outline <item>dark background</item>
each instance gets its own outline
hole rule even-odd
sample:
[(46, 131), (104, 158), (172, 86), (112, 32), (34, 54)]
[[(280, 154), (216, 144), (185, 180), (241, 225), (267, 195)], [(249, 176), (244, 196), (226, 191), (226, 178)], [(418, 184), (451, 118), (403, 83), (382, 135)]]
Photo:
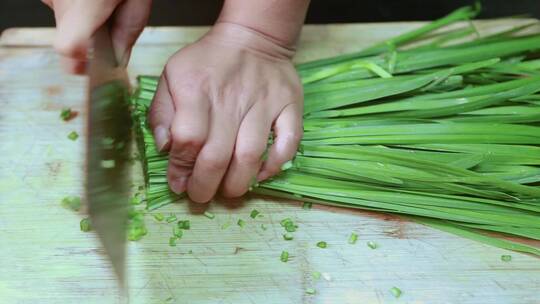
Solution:
[[(431, 20), (442, 16), (454, 9), (475, 2), (470, 0), (316, 0), (312, 0), (307, 19), (307, 23), (335, 23), (422, 20)], [(222, 2), (218, 0), (154, 0), (150, 21), (150, 25), (208, 25), (214, 22), (219, 12)], [(47, 7), (38, 0), (0, 0), (0, 31), (9, 27), (34, 26), (53, 26), (54, 22), (52, 14)], [(480, 18), (489, 18), (520, 14), (527, 14), (536, 18), (540, 18), (540, 0), (485, 0), (481, 1), (483, 8)]]

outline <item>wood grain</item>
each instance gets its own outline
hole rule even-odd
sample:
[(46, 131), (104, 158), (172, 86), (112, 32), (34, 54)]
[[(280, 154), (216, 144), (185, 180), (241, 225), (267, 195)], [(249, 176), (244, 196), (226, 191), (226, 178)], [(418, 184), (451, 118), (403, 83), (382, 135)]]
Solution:
[[(540, 264), (537, 258), (494, 248), (380, 214), (317, 206), (310, 210), (303, 210), (298, 203), (258, 198), (247, 198), (236, 202), (216, 200), (208, 208), (217, 215), (213, 221), (201, 215), (201, 207), (184, 202), (158, 210), (166, 214), (173, 211), (180, 219), (191, 219), (192, 227), (175, 248), (167, 245), (172, 226), (147, 219), (149, 235), (139, 242), (128, 243), (129, 292), (131, 303), (483, 303), (539, 303)], [(120, 303), (110, 267), (94, 234), (80, 232), (78, 225), (82, 216), (60, 208), (59, 202), (65, 195), (78, 195), (82, 189), (83, 131), (85, 78), (63, 74), (51, 45), (54, 33), (52, 29), (11, 29), (0, 38), (0, 216), (0, 303)], [(422, 23), (389, 23), (316, 26), (305, 26), (296, 60), (302, 61), (359, 49), (374, 42), (416, 27)], [(133, 53), (129, 74), (159, 74), (167, 58), (180, 47), (197, 39), (207, 28), (147, 28)], [(289, 216), (300, 225), (293, 241), (283, 241), (279, 220)], [(477, 23), (482, 32), (505, 28), (522, 20)], [(59, 119), (60, 109), (65, 105), (81, 112), (78, 118), (66, 123)], [(360, 235), (357, 245), (347, 244), (347, 238), (353, 230)], [(395, 285), (404, 292), (399, 299), (394, 299), (388, 290)], [(65, 138), (72, 129), (82, 135), (76, 143)], [(279, 260), (281, 250), (287, 250), (291, 257), (287, 264)], [(258, 209), (264, 216), (255, 220), (248, 216), (252, 209)], [(323, 250), (314, 245), (319, 241), (328, 241), (329, 247)], [(501, 262), (501, 254), (512, 254), (512, 262)], [(366, 246), (366, 241), (375, 241), (380, 247), (373, 250)], [(313, 280), (312, 271), (322, 272), (325, 278)], [(242, 229), (235, 224), (240, 217), (248, 223)], [(140, 168), (135, 167), (134, 180), (140, 182)], [(315, 295), (304, 294), (309, 286), (318, 290)], [(233, 225), (222, 231), (221, 225), (229, 220)], [(268, 229), (260, 229), (263, 222)]]

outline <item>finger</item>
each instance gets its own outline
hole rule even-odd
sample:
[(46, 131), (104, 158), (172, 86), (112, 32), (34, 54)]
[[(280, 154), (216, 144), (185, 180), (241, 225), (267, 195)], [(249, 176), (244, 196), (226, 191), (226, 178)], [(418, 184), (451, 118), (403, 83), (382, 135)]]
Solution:
[(181, 193), (185, 191), (187, 187), (187, 182), (193, 170), (198, 154), (206, 140), (208, 132), (209, 101), (202, 95), (185, 94), (180, 96), (173, 95), (176, 112), (173, 119), (171, 129), (171, 136), (172, 142), (169, 154), (168, 179), (171, 190), (176, 193)]
[(79, 1), (55, 3), (55, 15), (57, 22), (57, 32), (54, 46), (61, 55), (71, 58), (81, 60), (86, 60), (88, 46), (91, 37), (98, 27), (105, 23), (114, 10), (120, 0), (105, 0), (83, 1)]
[(126, 66), (129, 60), (131, 50), (137, 39), (143, 30), (148, 20), (152, 0), (126, 0), (116, 9), (114, 19), (112, 26), (111, 35), (115, 52), (119, 62), (121, 65)]
[(192, 175), (188, 182), (188, 192), (189, 196), (193, 201), (201, 203), (208, 202), (215, 194), (228, 167), (234, 148), (238, 127), (231, 123), (231, 115), (212, 113), (210, 129), (206, 143), (198, 155)]
[(237, 137), (233, 156), (223, 183), (223, 195), (227, 197), (237, 197), (241, 196), (247, 192), (251, 183), (255, 180), (263, 162), (262, 157), (266, 149), (267, 144), (272, 122), (272, 118), (268, 119), (268, 113), (263, 109), (257, 109), (253, 108), (245, 117), (240, 126)]
[(83, 60), (79, 60), (68, 57), (62, 57), (61, 60), (61, 64), (64, 70), (69, 73), (72, 74), (79, 75), (84, 74), (86, 67), (87, 61)]
[(171, 143), (171, 136), (170, 131), (173, 121), (175, 113), (174, 104), (169, 89), (167, 80), (164, 73), (161, 77), (149, 111), (149, 117), (148, 117), (154, 137), (157, 150), (161, 152), (169, 150)]
[(273, 145), (269, 148), (268, 158), (265, 162), (257, 178), (258, 182), (264, 180), (280, 172), (283, 164), (292, 159), (295, 155), (303, 133), (302, 122), (302, 112), (301, 107), (296, 104), (290, 104), (286, 107), (285, 107), (276, 120), (273, 128), (275, 137)]

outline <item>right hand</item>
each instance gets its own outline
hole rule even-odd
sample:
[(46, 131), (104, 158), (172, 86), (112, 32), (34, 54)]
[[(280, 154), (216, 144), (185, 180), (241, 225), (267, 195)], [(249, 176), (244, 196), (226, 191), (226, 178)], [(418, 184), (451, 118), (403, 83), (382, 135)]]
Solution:
[(87, 53), (91, 37), (99, 27), (110, 20), (111, 24), (111, 35), (115, 52), (119, 63), (126, 66), (129, 60), (132, 47), (146, 24), (148, 19), (152, 0), (41, 0), (54, 11), (57, 28), (57, 32), (54, 44), (55, 49), (62, 55), (62, 64), (67, 72), (75, 74), (84, 74), (86, 69)]

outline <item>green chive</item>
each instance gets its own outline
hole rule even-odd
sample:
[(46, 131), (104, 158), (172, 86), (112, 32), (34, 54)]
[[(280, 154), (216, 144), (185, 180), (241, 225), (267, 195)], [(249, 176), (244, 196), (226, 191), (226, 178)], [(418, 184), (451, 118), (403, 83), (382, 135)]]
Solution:
[(281, 226), (284, 227), (287, 232), (295, 232), (298, 227), (290, 218), (285, 218), (287, 219), (283, 219), (280, 223)]
[(114, 139), (110, 137), (106, 137), (102, 138), (102, 145), (104, 149), (113, 149), (114, 147)]
[(101, 160), (101, 167), (107, 169), (111, 169), (115, 167), (115, 160)]
[(308, 287), (310, 288), (306, 288), (305, 293), (311, 295), (312, 295), (316, 294), (316, 290), (314, 288)]
[(372, 241), (368, 241), (367, 244), (368, 247), (372, 249), (376, 249), (378, 247), (377, 243), (376, 243)]
[(510, 262), (512, 260), (512, 256), (510, 255), (501, 255), (501, 260), (505, 262)]
[(226, 221), (228, 222), (223, 223), (221, 227), (222, 230), (224, 230), (231, 226), (231, 222), (230, 221)]
[(283, 262), (287, 262), (289, 257), (289, 253), (286, 251), (282, 251), (280, 258), (281, 261)]
[(312, 203), (310, 202), (304, 202), (303, 205), (303, 209), (308, 210), (312, 208)]
[(190, 221), (188, 220), (181, 220), (177, 222), (177, 227), (181, 229), (188, 230), (190, 229)]
[(165, 218), (163, 214), (161, 213), (157, 213), (153, 215), (154, 219), (159, 222), (162, 222), (164, 219)]
[(317, 243), (316, 246), (320, 248), (327, 248), (327, 243), (325, 241), (321, 241)]
[(348, 242), (350, 244), (354, 244), (356, 243), (358, 239), (358, 235), (356, 233), (352, 232), (349, 237)]
[(77, 112), (73, 112), (70, 107), (66, 107), (61, 110), (60, 117), (62, 120), (67, 121), (75, 117), (76, 113)]
[(170, 215), (165, 218), (165, 220), (168, 224), (169, 223), (176, 221), (177, 219), (176, 215), (175, 215), (171, 213)]
[(176, 238), (180, 239), (183, 235), (183, 230), (179, 227), (176, 225), (174, 226), (173, 227), (173, 234)]
[(77, 132), (75, 131), (73, 131), (69, 133), (67, 137), (69, 137), (67, 138), (73, 141), (77, 140), (79, 136)]
[(290, 233), (287, 233), (283, 234), (284, 241), (285, 240), (291, 240), (293, 239), (293, 235)]
[(92, 226), (89, 218), (83, 218), (80, 222), (80, 230), (84, 232), (88, 232), (92, 230)]
[(261, 224), (260, 226), (262, 230), (266, 231), (267, 229), (266, 225), (265, 224)]
[(293, 167), (293, 162), (289, 160), (290, 161), (285, 162), (281, 167), (281, 170), (284, 171), (285, 171)]
[(321, 273), (317, 271), (314, 271), (312, 274), (313, 279), (315, 280), (319, 280), (321, 277)]
[(237, 224), (239, 226), (242, 228), (244, 228), (246, 223), (243, 219), (238, 219)]
[(174, 247), (176, 246), (177, 242), (177, 238), (175, 237), (170, 237), (169, 240), (169, 246)]
[(390, 289), (390, 293), (396, 298), (399, 298), (401, 296), (402, 292), (399, 288), (395, 287), (393, 287)]
[(215, 218), (215, 214), (212, 213), (208, 211), (205, 211), (204, 214), (204, 216), (210, 219), (214, 219)]
[(250, 214), (250, 216), (253, 220), (254, 219), (261, 213), (258, 210), (254, 209), (253, 209)]
[(81, 206), (81, 198), (77, 196), (67, 196), (62, 199), (61, 204), (64, 208), (74, 211), (79, 211)]

